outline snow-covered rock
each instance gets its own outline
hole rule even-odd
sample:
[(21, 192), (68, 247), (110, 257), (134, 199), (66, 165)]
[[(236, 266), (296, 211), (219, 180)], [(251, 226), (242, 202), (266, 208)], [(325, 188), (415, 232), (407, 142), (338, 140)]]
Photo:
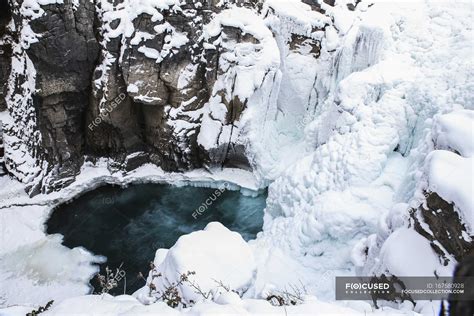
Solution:
[[(361, 274), (386, 274), (402, 276), (426, 276), (430, 275), (447, 276), (452, 275), (456, 263), (464, 258), (472, 250), (473, 230), (473, 213), (474, 201), (472, 197), (474, 177), (471, 149), (474, 138), (473, 129), (474, 123), (472, 110), (459, 110), (435, 116), (425, 138), (421, 139), (417, 149), (425, 152), (420, 158), (421, 169), (417, 174), (417, 185), (409, 204), (399, 204), (382, 221), (377, 233), (362, 241), (358, 246), (360, 255), (361, 250), (367, 254), (364, 259), (356, 255)], [(420, 312), (431, 308), (422, 303), (417, 307)], [(454, 118), (458, 124), (453, 123)]]
[[(217, 221), (208, 224), (204, 230), (181, 236), (173, 247), (166, 252), (158, 252), (155, 260), (156, 270), (150, 271), (145, 288), (148, 289), (150, 283), (154, 284), (157, 290), (162, 293), (173, 283), (178, 284), (182, 274), (189, 272), (195, 273), (188, 278), (206, 294), (211, 292), (213, 297), (220, 292), (225, 291), (221, 285), (242, 294), (250, 287), (253, 281), (256, 268), (252, 250), (238, 233), (230, 231)], [(188, 282), (179, 285), (180, 292), (185, 302), (197, 302), (205, 299)], [(147, 300), (148, 291), (139, 290), (138, 299)], [(154, 279), (155, 274), (162, 274)]]
[[(14, 49), (8, 56), (14, 64), (8, 81), (5, 144), (7, 169), (26, 184), (30, 194), (57, 190), (70, 184), (78, 173), (86, 155), (94, 158), (111, 157), (116, 161), (115, 168), (129, 170), (150, 162), (168, 171), (186, 170), (202, 167), (236, 167), (254, 171), (264, 185), (283, 171), (278, 161), (290, 153), (296, 160), (302, 148), (303, 129), (314, 116), (315, 104), (323, 98), (318, 86), (324, 86), (319, 72), (329, 71), (331, 55), (345, 33), (355, 22), (359, 13), (343, 4), (334, 7), (325, 3), (307, 4), (300, 0), (251, 2), (235, 1), (203, 2), (187, 1), (93, 2), (30, 0), (7, 8), (12, 18), (8, 37), (1, 39)], [(378, 45), (370, 48), (375, 57)], [(373, 38), (377, 38), (381, 33), (375, 30)], [(373, 37), (367, 36), (362, 46)]]

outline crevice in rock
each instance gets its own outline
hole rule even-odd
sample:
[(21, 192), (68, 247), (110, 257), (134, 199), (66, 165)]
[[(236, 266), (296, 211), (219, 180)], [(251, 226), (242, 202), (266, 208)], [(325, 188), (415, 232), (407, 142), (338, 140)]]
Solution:
[(10, 6), (8, 2), (8, 0), (0, 0), (0, 39), (6, 32), (7, 26), (12, 18), (12, 14)]
[(9, 77), (11, 66), (11, 55), (12, 53), (9, 39), (7, 41), (8, 35), (8, 25), (12, 18), (12, 14), (10, 6), (7, 0), (0, 0), (0, 112), (6, 110), (6, 102), (5, 98), (6, 94), (7, 82)]

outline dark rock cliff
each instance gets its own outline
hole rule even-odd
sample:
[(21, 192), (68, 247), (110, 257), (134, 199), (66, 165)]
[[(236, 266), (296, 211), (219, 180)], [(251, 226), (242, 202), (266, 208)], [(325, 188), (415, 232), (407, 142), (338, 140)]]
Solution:
[(41, 39), (29, 47), (28, 54), (32, 61), (37, 72), (36, 81), (36, 92), (34, 99), (37, 110), (37, 122), (42, 138), (42, 149), (47, 161), (60, 167), (54, 171), (53, 177), (72, 180), (75, 174), (82, 163), (85, 141), (85, 115), (90, 106), (92, 72), (99, 56), (99, 45), (97, 41), (94, 27), (95, 17), (94, 5), (86, 1), (75, 11), (71, 5), (50, 5), (45, 8), (45, 14), (31, 22), (31, 27), (34, 32), (41, 35)]
[(457, 261), (461, 261), (468, 253), (474, 249), (472, 241), (466, 240), (466, 236), (469, 236), (467, 230), (453, 204), (451, 204), (442, 199), (436, 192), (431, 192), (426, 194), (426, 202), (415, 211), (411, 212), (415, 230), (430, 241), (432, 248), (446, 261), (446, 252), (454, 257)]
[(11, 19), (11, 12), (9, 4), (6, 0), (1, 0), (0, 3), (0, 111), (4, 111), (6, 108), (5, 96), (7, 92), (7, 82), (10, 71), (11, 63), (10, 65), (11, 52), (11, 48), (6, 39), (7, 37), (7, 26)]
[[(245, 142), (239, 140), (238, 122), (247, 106), (250, 97), (240, 97), (234, 89), (239, 61), (228, 58), (237, 55), (236, 45), (248, 43), (257, 54), (261, 51), (262, 39), (240, 28), (221, 23), (219, 32), (210, 36), (204, 32), (205, 27), (220, 12), (235, 4), (246, 7), (258, 16), (262, 9), (262, 1), (213, 1), (197, 2), (190, 0), (173, 4), (157, 3), (145, 8), (126, 7), (122, 1), (78, 1), (66, 0), (62, 3), (42, 5), (40, 1), (2, 1), (0, 13), (1, 54), (0, 59), (0, 112), (8, 107), (13, 123), (6, 128), (6, 165), (13, 175), (26, 182), (36, 179), (29, 189), (30, 194), (60, 189), (73, 181), (85, 159), (111, 158), (119, 169), (131, 170), (147, 162), (153, 163), (168, 171), (180, 171), (203, 167), (210, 168), (228, 166), (249, 169), (253, 167), (247, 156)], [(221, 128), (213, 145), (205, 146), (197, 140), (205, 113)], [(290, 34), (287, 45), (294, 51), (307, 39), (313, 47), (310, 53), (317, 59), (322, 45), (307, 30), (305, 34)], [(211, 98), (217, 104), (225, 106), (224, 116), (218, 118), (208, 109)], [(275, 80), (278, 69), (263, 69), (263, 81)], [(311, 10), (323, 12), (318, 5), (312, 4)], [(13, 84), (8, 92), (8, 82)], [(253, 92), (258, 93), (257, 85)]]
[[(465, 282), (466, 278), (474, 278), (474, 251), (471, 251), (457, 266), (454, 275), (453, 281), (461, 283), (461, 282)], [(448, 312), (447, 314), (451, 316), (467, 316), (474, 315), (474, 301), (466, 300), (455, 300), (450, 297), (449, 302)], [(474, 292), (474, 287), (467, 287), (466, 291), (468, 295), (472, 296)], [(444, 316), (442, 313), (440, 316)]]

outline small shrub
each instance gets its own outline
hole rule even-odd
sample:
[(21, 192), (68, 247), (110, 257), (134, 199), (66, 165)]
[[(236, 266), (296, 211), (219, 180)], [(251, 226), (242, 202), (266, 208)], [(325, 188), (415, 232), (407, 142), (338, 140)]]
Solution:
[(107, 293), (111, 290), (117, 287), (118, 287), (120, 281), (124, 278), (126, 274), (124, 270), (122, 270), (123, 262), (116, 270), (114, 273), (107, 265), (106, 269), (105, 267), (106, 273), (105, 275), (99, 274), (97, 276), (98, 281), (101, 289), (100, 293), (102, 294)]
[(54, 300), (50, 300), (45, 306), (41, 306), (37, 309), (32, 311), (31, 312), (26, 314), (26, 316), (35, 316), (43, 312), (48, 310), (52, 305), (54, 302)]
[[(146, 283), (146, 285), (149, 289), (148, 295), (151, 297), (155, 297), (158, 301), (163, 301), (169, 306), (173, 308), (181, 307), (186, 308), (188, 304), (183, 299), (180, 292), (179, 287), (185, 284), (194, 290), (195, 293), (201, 296), (206, 300), (211, 299), (213, 295), (212, 291), (205, 292), (200, 286), (190, 279), (190, 276), (195, 275), (195, 271), (190, 271), (180, 274), (179, 280), (177, 282), (173, 282), (166, 286), (162, 292), (158, 290), (153, 282), (157, 278), (162, 277), (162, 274), (158, 272), (154, 264), (150, 262), (150, 270), (149, 275), (151, 275), (151, 280), (149, 283), (140, 271), (137, 278), (143, 279)], [(231, 291), (230, 286), (226, 286), (222, 281), (213, 280), (216, 282), (218, 288), (221, 288), (227, 292)], [(196, 302), (191, 300), (188, 303), (192, 305)]]
[(290, 285), (289, 290), (286, 287), (284, 291), (278, 291), (274, 293), (271, 293), (267, 296), (266, 300), (270, 302), (274, 306), (286, 306), (302, 304), (304, 301), (303, 297), (307, 294), (307, 290), (302, 283), (299, 285)]

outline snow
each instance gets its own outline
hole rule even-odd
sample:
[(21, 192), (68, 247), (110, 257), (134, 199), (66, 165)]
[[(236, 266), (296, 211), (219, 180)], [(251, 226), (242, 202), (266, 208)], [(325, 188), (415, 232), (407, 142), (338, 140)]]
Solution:
[[(139, 45), (144, 40), (150, 39), (156, 36), (148, 33), (140, 32), (135, 33), (134, 29), (133, 21), (142, 14), (145, 13), (150, 15), (152, 22), (163, 21), (163, 11), (180, 11), (180, 2), (176, 0), (164, 0), (156, 1), (150, 0), (128, 1), (115, 5), (105, 0), (100, 0), (98, 8), (104, 25), (103, 29), (105, 41), (121, 36), (130, 37), (134, 35), (130, 45)], [(155, 27), (155, 31), (159, 34), (166, 32), (171, 35), (167, 35), (161, 52), (152, 52), (152, 49), (144, 46), (139, 46), (139, 51), (143, 53), (148, 57), (159, 61), (170, 53), (171, 48), (178, 48), (186, 43), (187, 39), (186, 35), (178, 32), (169, 23), (165, 22)], [(119, 23), (117, 27), (112, 28), (111, 23), (118, 20)]]
[[(433, 251), (430, 242), (413, 230), (410, 218), (419, 206), (424, 204), (428, 192), (435, 192), (448, 202), (454, 202), (455, 206), (468, 229), (472, 229), (472, 163), (471, 156), (473, 139), (472, 128), (472, 62), (468, 57), (472, 48), (471, 34), (472, 26), (468, 21), (472, 19), (472, 11), (467, 8), (467, 3), (459, 2), (454, 6), (444, 3), (435, 3), (421, 1), (397, 8), (388, 3), (379, 3), (373, 6), (390, 13), (392, 21), (390, 44), (381, 55), (382, 59), (404, 61), (404, 73), (409, 74), (411, 85), (401, 84), (398, 97), (408, 103), (416, 115), (416, 120), (407, 123), (411, 130), (403, 146), (398, 147), (406, 154), (408, 166), (404, 176), (403, 185), (398, 188), (396, 195), (397, 199), (388, 214), (382, 217), (375, 233), (361, 240), (353, 254), (353, 258), (360, 268), (358, 273), (365, 275), (386, 273), (400, 275), (452, 275), (457, 260), (446, 252), (442, 261)], [(413, 309), (427, 315), (440, 307), (426, 302), (418, 302)], [(421, 220), (422, 228), (429, 231), (429, 227)], [(360, 255), (363, 248), (367, 255)]]
[(287, 25), (291, 25), (291, 32), (296, 34), (305, 35), (309, 37), (313, 37), (315, 33), (315, 29), (321, 29), (326, 25), (331, 24), (331, 21), (329, 17), (316, 11), (312, 10), (310, 6), (300, 1), (284, 0), (268, 0), (264, 2), (263, 11), (263, 15), (269, 14), (270, 12), (276, 15), (280, 19), (292, 22)]
[(460, 210), (465, 223), (470, 227), (470, 231), (474, 231), (474, 202), (473, 198), (474, 186), (474, 157), (465, 158), (448, 151), (438, 150), (433, 152), (428, 156), (429, 164), (428, 177), (429, 189), (436, 192), (446, 201), (450, 203), (453, 202)]
[(109, 164), (113, 164), (113, 161), (102, 159), (96, 164), (86, 162), (81, 169), (81, 172), (74, 183), (59, 192), (53, 192), (49, 194), (40, 194), (30, 198), (24, 191), (25, 186), (17, 181), (10, 179), (6, 176), (0, 178), (0, 184), (6, 183), (0, 191), (0, 208), (7, 208), (17, 205), (22, 207), (30, 205), (35, 206), (40, 205), (49, 206), (66, 201), (78, 195), (96, 188), (105, 184), (112, 184), (124, 186), (134, 183), (167, 183), (178, 186), (183, 186), (187, 185), (201, 187), (220, 188), (225, 185), (228, 189), (235, 190), (240, 190), (246, 194), (264, 189), (258, 183), (251, 172), (240, 169), (228, 168), (211, 172), (203, 169), (197, 169), (182, 173), (171, 173), (165, 172), (160, 168), (152, 164), (147, 164), (127, 173), (119, 171), (114, 171), (109, 168)]
[(157, 50), (152, 48), (144, 47), (146, 46), (142, 46), (138, 48), (138, 51), (142, 53), (147, 57), (152, 59), (156, 59), (160, 61), (161, 61), (160, 52)]
[[(430, 246), (429, 241), (424, 238), (412, 229), (408, 228), (400, 228), (393, 233), (386, 241), (381, 251), (381, 259), (385, 263), (388, 270), (393, 274), (399, 276), (422, 276), (431, 275), (437, 270), (440, 265), (440, 260)], [(439, 275), (445, 276), (447, 274), (437, 271)]]
[(435, 123), (434, 140), (436, 143), (437, 148), (451, 149), (457, 151), (464, 157), (472, 157), (474, 154), (474, 111), (470, 110), (460, 110), (439, 116)]
[[(422, 184), (424, 180), (419, 171), (424, 169), (426, 156), (434, 149), (426, 142), (426, 131), (431, 129), (431, 118), (438, 113), (447, 113), (463, 107), (472, 108), (472, 72), (468, 62), (471, 43), (469, 33), (470, 10), (460, 3), (458, 7), (447, 8), (446, 4), (420, 2), (399, 4), (377, 3), (363, 14), (349, 27), (330, 63), (328, 74), (317, 79), (315, 84), (307, 84), (308, 89), (315, 89), (320, 98), (314, 113), (315, 120), (305, 124), (305, 144), (300, 147), (294, 144), (290, 148), (300, 150), (280, 158), (285, 164), (285, 171), (270, 185), (263, 233), (255, 241), (258, 251), (257, 262), (265, 262), (260, 269), (283, 271), (275, 260), (267, 260), (276, 249), (293, 258), (292, 270), (304, 271), (309, 289), (328, 270), (340, 275), (357, 273), (352, 261), (364, 266), (362, 274), (383, 273), (391, 261), (385, 262), (376, 248), (409, 217), (409, 205), (417, 207), (420, 203), (411, 200), (419, 194), (417, 183)], [(473, 170), (459, 158), (455, 164), (466, 177), (459, 180), (460, 190), (450, 187), (459, 198), (472, 189), (468, 182)], [(451, 145), (469, 152), (472, 136), (453, 136), (462, 129), (469, 131), (469, 123), (461, 123), (456, 131), (449, 132), (446, 137), (464, 139), (463, 144)], [(353, 240), (363, 240), (377, 255), (366, 260), (361, 254), (362, 245)], [(326, 298), (331, 291), (331, 284), (323, 283), (321, 287), (311, 289), (320, 297)], [(399, 262), (409, 262), (410, 257), (399, 251)], [(431, 249), (426, 241), (416, 246), (427, 252)], [(439, 261), (430, 261), (431, 267), (440, 267)], [(262, 276), (268, 284), (276, 277)], [(317, 67), (323, 68), (324, 58)], [(291, 282), (298, 283), (297, 275)], [(355, 245), (360, 250), (352, 252)], [(447, 270), (454, 268), (452, 262)]]
[[(107, 183), (126, 186), (131, 183), (168, 183), (178, 186), (188, 185), (204, 187), (220, 188), (225, 185), (227, 189), (241, 190), (243, 194), (255, 195), (259, 189), (252, 173), (237, 169), (225, 169), (219, 172), (210, 173), (204, 170), (194, 170), (187, 173), (167, 173), (153, 165), (145, 165), (125, 175), (120, 172), (112, 173), (107, 166), (106, 159), (97, 165), (85, 164), (80, 175), (72, 185), (60, 192), (55, 192), (47, 195), (41, 194), (31, 198), (24, 191), (25, 185), (6, 176), (0, 177), (0, 220), (1, 224), (0, 243), (0, 283), (5, 284), (0, 290), (0, 296), (8, 299), (8, 305), (15, 304), (33, 305), (42, 304), (52, 299), (58, 303), (67, 298), (89, 293), (88, 281), (97, 270), (91, 265), (102, 260), (79, 248), (71, 250), (61, 245), (61, 239), (57, 236), (46, 236), (44, 224), (55, 205), (68, 201), (78, 195)], [(18, 271), (28, 271), (22, 274)]]
[(437, 149), (429, 154), (426, 159), (426, 171), (429, 190), (436, 192), (446, 201), (454, 204), (460, 212), (461, 216), (471, 232), (474, 231), (474, 201), (472, 197), (474, 190), (474, 111), (470, 110), (458, 110), (450, 113), (440, 115), (435, 117), (432, 129), (432, 135), (433, 141)]
[(91, 264), (103, 262), (103, 258), (97, 257), (80, 248), (70, 249), (61, 245), (61, 236), (48, 236), (47, 238), (19, 248), (12, 252), (3, 254), (0, 263), (0, 281), (2, 285), (0, 292), (0, 296), (8, 298), (8, 305), (22, 304), (29, 305), (35, 302), (46, 302), (53, 299), (60, 301), (65, 298), (89, 293), (88, 280), (98, 271), (98, 267)]
[[(225, 10), (215, 16), (213, 20), (204, 29), (204, 38), (208, 41), (221, 33), (223, 27), (232, 27), (239, 28), (243, 34), (251, 34), (258, 42), (255, 44), (246, 42), (236, 43), (226, 43), (224, 38), (220, 44), (230, 51), (222, 53), (220, 63), (228, 63), (229, 65), (222, 65), (223, 71), (227, 66), (228, 72), (224, 77), (223, 85), (228, 86), (233, 80), (233, 88), (227, 87), (227, 91), (232, 91), (233, 96), (237, 96), (243, 101), (249, 98), (262, 83), (267, 71), (274, 70), (279, 67), (280, 59), (279, 51), (272, 33), (265, 24), (263, 20), (256, 15), (252, 10), (244, 8), (234, 8), (229, 10)], [(233, 62), (237, 62), (237, 66), (230, 66)], [(219, 83), (215, 84), (219, 87)]]
[(139, 89), (136, 84), (129, 84), (127, 87), (127, 92), (133, 93), (137, 93), (139, 90)]
[[(212, 21), (204, 27), (203, 34), (206, 49), (215, 49), (218, 45), (222, 51), (219, 55), (219, 70), (223, 74), (218, 76), (212, 90), (212, 94), (209, 101), (204, 108), (204, 113), (198, 138), (198, 143), (205, 149), (217, 148), (230, 142), (247, 144), (247, 137), (245, 131), (248, 127), (246, 117), (252, 118), (256, 117), (251, 108), (256, 107), (258, 111), (273, 106), (274, 102), (266, 96), (278, 87), (278, 81), (280, 61), (280, 52), (272, 33), (263, 20), (251, 9), (234, 7), (216, 14)], [(231, 125), (224, 122), (227, 111), (224, 104), (232, 103), (236, 98), (247, 108), (240, 120)], [(238, 28), (242, 35), (250, 35), (255, 39), (255, 43), (251, 41), (245, 41), (237, 42), (226, 34), (226, 27)], [(259, 122), (251, 122), (258, 126)]]
[[(178, 311), (169, 307), (163, 302), (145, 306), (131, 296), (125, 295), (115, 297), (105, 294), (100, 296), (96, 295), (91, 295), (72, 298), (66, 300), (59, 304), (55, 305), (49, 310), (43, 313), (46, 316), (51, 316), (55, 315), (59, 316), (72, 314), (77, 315), (118, 315), (122, 316), (129, 315), (207, 315), (211, 314), (226, 315), (262, 315), (266, 314), (273, 315), (313, 315), (317, 316), (338, 315), (403, 315), (404, 313), (388, 308), (381, 311), (370, 311), (366, 313), (347, 307), (337, 306), (319, 301), (313, 297), (307, 297), (303, 304), (294, 306), (278, 307), (271, 306), (268, 302), (260, 300), (242, 299), (237, 297), (229, 298), (229, 294), (224, 294), (228, 297), (220, 299), (221, 303), (209, 302), (198, 303), (192, 307)], [(27, 311), (32, 311), (24, 307), (11, 307), (1, 311), (2, 315), (9, 316), (23, 315)], [(227, 303), (230, 299), (231, 304)]]
[(187, 87), (189, 83), (196, 74), (196, 72), (198, 67), (197, 65), (189, 64), (181, 71), (180, 75), (179, 75), (177, 88), (179, 89), (183, 89)]
[(28, 55), (22, 51), (20, 43), (13, 49), (20, 54), (12, 58), (12, 72), (11, 77), (16, 78), (24, 75), (27, 79), (20, 88), (23, 93), (22, 95), (18, 94), (12, 95), (15, 88), (13, 85), (15, 81), (10, 79), (6, 98), (8, 111), (7, 118), (4, 122), (4, 132), (5, 162), (7, 169), (20, 179), (26, 183), (32, 181), (34, 177), (40, 173), (40, 167), (41, 163), (32, 148), (37, 143), (41, 141), (41, 136), (37, 130), (35, 112), (33, 107), (32, 96), (35, 90), (35, 83), (36, 71)]
[[(233, 290), (243, 294), (250, 287), (256, 267), (251, 249), (238, 233), (232, 232), (218, 222), (212, 222), (207, 225), (205, 229), (180, 237), (174, 246), (170, 248), (161, 264), (148, 276), (147, 284), (151, 282), (163, 293), (168, 285), (179, 282), (181, 274), (191, 271), (196, 273), (190, 277), (190, 281), (198, 284), (204, 293), (212, 292), (214, 297), (225, 290), (219, 287), (218, 281)], [(198, 302), (205, 299), (186, 283), (179, 286), (180, 295), (188, 305), (190, 301)], [(162, 277), (153, 279), (152, 274), (161, 273)], [(146, 293), (147, 286), (142, 293)], [(141, 294), (137, 297), (140, 301)], [(144, 303), (148, 298), (143, 298)]]
[(204, 116), (200, 133), (198, 135), (197, 141), (199, 145), (206, 149), (217, 147), (217, 142), (220, 132), (222, 125), (219, 121), (213, 119), (209, 116)]
[[(57, 237), (47, 237), (42, 226), (53, 206), (104, 183), (166, 182), (178, 185), (220, 186), (229, 181), (232, 188), (250, 194), (270, 183), (264, 228), (255, 240), (245, 244), (238, 235), (213, 224), (205, 230), (185, 236), (171, 249), (157, 251), (155, 262), (171, 279), (176, 277), (174, 269), (196, 270), (196, 277), (208, 290), (214, 286), (208, 279), (215, 277), (224, 279), (246, 294), (243, 299), (227, 292), (180, 312), (194, 314), (218, 313), (330, 314), (394, 314), (407, 312), (388, 309), (376, 311), (366, 304), (323, 303), (319, 300), (333, 301), (333, 276), (389, 273), (401, 275), (451, 274), (456, 261), (448, 256), (448, 265), (444, 267), (426, 239), (409, 227), (410, 210), (424, 202), (424, 191), (434, 191), (453, 204), (472, 233), (474, 227), (472, 194), (473, 110), (472, 13), (469, 3), (375, 1), (373, 6), (350, 12), (343, 1), (334, 7), (321, 3), (328, 16), (314, 11), (299, 1), (267, 0), (260, 15), (250, 9), (232, 7), (215, 15), (203, 31), (205, 50), (222, 49), (219, 64), (221, 68), (209, 102), (204, 108), (189, 114), (202, 120), (198, 143), (206, 149), (217, 148), (231, 140), (246, 147), (254, 172), (230, 169), (212, 173), (200, 170), (183, 173), (166, 173), (156, 166), (146, 165), (128, 173), (113, 171), (112, 162), (104, 159), (94, 165), (86, 163), (74, 184), (60, 192), (28, 198), (22, 190), (25, 185), (0, 177), (0, 203), (2, 222), (11, 225), (2, 233), (0, 275), (7, 285), (1, 294), (12, 304), (42, 304), (54, 296), (58, 304), (45, 314), (83, 313), (126, 314), (175, 312), (160, 302), (145, 306), (133, 297), (81, 296), (64, 300), (68, 296), (85, 294), (84, 283), (92, 272), (87, 264), (96, 259), (84, 251), (63, 249)], [(16, 47), (15, 76), (28, 75), (22, 96), (10, 101), (8, 114), (0, 114), (7, 127), (5, 141), (7, 160), (19, 162), (15, 176), (28, 180), (38, 173), (38, 161), (23, 144), (40, 142), (30, 101), (34, 86), (35, 71), (23, 49), (38, 39), (25, 24), (21, 41)], [(101, 13), (105, 41), (124, 35), (141, 52), (158, 62), (186, 42), (186, 36), (163, 22), (155, 31), (172, 33), (162, 51), (141, 45), (150, 35), (134, 33), (133, 20), (144, 11), (155, 21), (163, 21), (162, 10), (180, 11), (179, 2), (172, 0), (124, 2), (115, 6), (104, 0)], [(308, 297), (302, 305), (277, 308), (262, 300), (270, 293), (301, 282), (319, 299)], [(240, 119), (232, 125), (225, 123), (226, 105), (236, 97), (247, 106)], [(77, 279), (58, 280), (52, 271), (70, 272), (55, 265), (43, 267), (47, 255), (76, 270)], [(241, 34), (250, 34), (256, 41), (236, 43), (224, 33), (228, 27), (238, 28)], [(42, 14), (38, 1), (24, 1), (24, 15), (35, 18)], [(17, 293), (10, 277), (13, 263), (26, 272), (20, 277), (22, 291)], [(190, 66), (179, 72), (179, 87), (186, 88), (196, 70)], [(396, 307), (430, 314), (431, 305), (420, 302), (415, 306), (401, 305)], [(288, 43), (294, 34), (309, 37), (302, 46), (291, 50)], [(115, 58), (104, 54), (103, 75), (95, 84), (105, 84), (107, 71)], [(318, 59), (311, 52), (311, 40), (322, 40)], [(185, 121), (176, 120), (173, 126), (179, 131), (186, 130)], [(26, 252), (33, 254), (28, 262), (17, 262)], [(37, 285), (29, 278), (30, 274), (44, 278)], [(129, 84), (129, 91), (139, 90), (139, 83)], [(180, 109), (170, 109), (170, 116), (178, 117)], [(119, 27), (111, 29), (110, 22), (120, 19)], [(225, 274), (237, 266), (243, 273)], [(16, 307), (2, 313), (17, 313), (22, 307)], [(183, 288), (187, 298), (193, 297), (193, 292)]]

